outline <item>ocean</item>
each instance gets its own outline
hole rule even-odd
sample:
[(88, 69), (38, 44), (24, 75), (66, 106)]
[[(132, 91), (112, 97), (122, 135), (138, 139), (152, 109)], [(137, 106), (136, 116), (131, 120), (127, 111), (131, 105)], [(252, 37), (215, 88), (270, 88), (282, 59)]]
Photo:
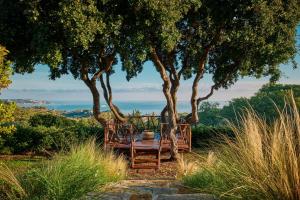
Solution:
[[(114, 102), (121, 110), (124, 114), (130, 114), (134, 111), (139, 111), (143, 114), (153, 114), (151, 113), (159, 114), (164, 107), (165, 106), (165, 102), (161, 101), (156, 101), (154, 102)], [(86, 110), (92, 110), (93, 105), (91, 104), (93, 103), (85, 102), (66, 102), (58, 101), (56, 102), (50, 102), (49, 104), (45, 104), (23, 105), (22, 106), (30, 107), (35, 106), (41, 106), (46, 107), (51, 110), (67, 111)], [(189, 102), (178, 102), (178, 111), (182, 113), (183, 112), (190, 112), (190, 106)], [(101, 111), (105, 111), (109, 110), (109, 108), (106, 104), (102, 104), (101, 102)]]

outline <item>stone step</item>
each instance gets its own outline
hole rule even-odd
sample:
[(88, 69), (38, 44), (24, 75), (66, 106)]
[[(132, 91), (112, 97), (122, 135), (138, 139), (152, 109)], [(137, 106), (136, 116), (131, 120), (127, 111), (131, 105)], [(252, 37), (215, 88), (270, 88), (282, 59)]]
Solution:
[(213, 195), (198, 193), (194, 193), (196, 194), (161, 194), (157, 196), (154, 200), (216, 200), (216, 199)]
[(140, 192), (149, 192), (153, 194), (155, 196), (159, 194), (176, 194), (178, 191), (178, 189), (176, 188), (158, 187), (152, 187), (138, 186), (134, 186), (136, 187), (131, 187), (130, 190)]
[(107, 194), (91, 197), (93, 198), (87, 198), (85, 199), (94, 200), (218, 200), (212, 195), (199, 193), (189, 194), (163, 194), (153, 195), (150, 193), (127, 193), (111, 194), (107, 193)]

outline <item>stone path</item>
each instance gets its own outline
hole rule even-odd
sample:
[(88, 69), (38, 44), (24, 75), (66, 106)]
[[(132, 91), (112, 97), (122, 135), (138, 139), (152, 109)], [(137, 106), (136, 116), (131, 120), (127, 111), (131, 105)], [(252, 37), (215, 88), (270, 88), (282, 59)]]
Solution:
[(214, 200), (216, 199), (213, 195), (197, 193), (197, 192), (187, 188), (183, 186), (178, 182), (173, 180), (125, 180), (121, 182), (107, 187), (106, 187), (104, 192), (92, 192), (87, 195), (86, 199), (91, 200)]

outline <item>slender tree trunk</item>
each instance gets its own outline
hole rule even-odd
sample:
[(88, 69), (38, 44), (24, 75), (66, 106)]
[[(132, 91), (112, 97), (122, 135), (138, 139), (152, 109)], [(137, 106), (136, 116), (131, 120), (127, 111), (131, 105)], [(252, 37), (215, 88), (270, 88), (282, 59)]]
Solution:
[(203, 75), (204, 71), (205, 64), (208, 54), (210, 47), (207, 47), (204, 52), (203, 56), (200, 58), (199, 65), (197, 72), (197, 73), (193, 82), (192, 89), (192, 93), (190, 102), (191, 104), (192, 110), (190, 119), (190, 123), (196, 123), (199, 121), (198, 114), (198, 106), (197, 102), (198, 96), (198, 84)]
[[(179, 120), (179, 116), (177, 110), (177, 93), (179, 86), (179, 84), (176, 84), (172, 83), (171, 90), (170, 92), (172, 97), (174, 110), (177, 123)], [(163, 109), (161, 113), (161, 121), (164, 123), (166, 123), (167, 120), (167, 116), (166, 115), (168, 110), (168, 106), (166, 105)]]
[(104, 127), (106, 126), (106, 124), (107, 120), (100, 116), (100, 96), (98, 90), (96, 86), (96, 81), (94, 80), (90, 80), (88, 76), (87, 70), (83, 68), (81, 74), (82, 77), (81, 77), (84, 82), (90, 90), (92, 94), (93, 100), (93, 114), (96, 120)]
[(103, 75), (100, 76), (100, 80), (101, 86), (103, 90), (103, 95), (106, 102), (110, 108), (110, 109), (113, 113), (117, 120), (121, 122), (125, 122), (127, 121), (126, 117), (122, 114), (120, 110), (117, 106), (113, 104), (112, 99), (112, 92), (110, 84), (109, 77), (110, 76), (107, 72), (106, 75), (106, 85), (103, 79)]
[(168, 132), (171, 144), (171, 159), (178, 159), (178, 150), (176, 134), (177, 126), (176, 117), (174, 109), (174, 105), (173, 100), (171, 93), (171, 82), (166, 72), (165, 68), (161, 62), (157, 54), (155, 49), (153, 48), (151, 52), (152, 59), (157, 69), (158, 70), (163, 81), (163, 92), (165, 97), (167, 101), (168, 119), (168, 128), (167, 132)]
[(179, 88), (180, 82), (179, 84), (179, 80), (175, 80), (177, 81), (172, 81), (171, 91), (171, 95), (173, 100), (173, 105), (176, 119), (177, 123), (179, 120), (179, 116), (177, 110), (177, 92)]
[(176, 135), (177, 125), (176, 115), (175, 113), (174, 106), (171, 93), (170, 92), (170, 86), (168, 81), (165, 81), (163, 85), (163, 91), (165, 96), (167, 100), (168, 112), (168, 131), (171, 143), (171, 158), (176, 160), (177, 158), (178, 160), (178, 148)]
[(201, 78), (201, 74), (199, 73), (197, 73), (195, 78), (193, 82), (192, 88), (191, 103), (190, 101), (192, 109), (190, 121), (192, 123), (197, 123), (198, 121), (198, 108), (197, 104), (198, 90), (198, 83)]

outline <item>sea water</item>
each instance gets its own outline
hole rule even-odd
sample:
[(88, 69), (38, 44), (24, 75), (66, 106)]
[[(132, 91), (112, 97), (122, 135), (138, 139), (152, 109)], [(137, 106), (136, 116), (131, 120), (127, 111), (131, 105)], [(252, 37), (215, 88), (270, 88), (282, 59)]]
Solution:
[[(118, 106), (122, 112), (126, 114), (130, 114), (134, 111), (138, 111), (142, 113), (143, 114), (153, 114), (151, 113), (159, 114), (162, 110), (166, 104), (166, 103), (162, 101), (158, 101), (152, 102), (148, 101), (150, 102), (114, 102), (114, 104)], [(56, 101), (58, 102), (51, 102), (48, 104), (41, 105), (51, 110), (69, 111), (82, 110), (92, 110), (93, 106), (92, 103), (88, 102), (62, 102)], [(191, 111), (189, 102), (178, 102), (178, 111), (182, 113), (187, 112)], [(109, 107), (105, 104), (101, 102), (101, 106), (100, 110), (103, 111), (108, 111)]]

